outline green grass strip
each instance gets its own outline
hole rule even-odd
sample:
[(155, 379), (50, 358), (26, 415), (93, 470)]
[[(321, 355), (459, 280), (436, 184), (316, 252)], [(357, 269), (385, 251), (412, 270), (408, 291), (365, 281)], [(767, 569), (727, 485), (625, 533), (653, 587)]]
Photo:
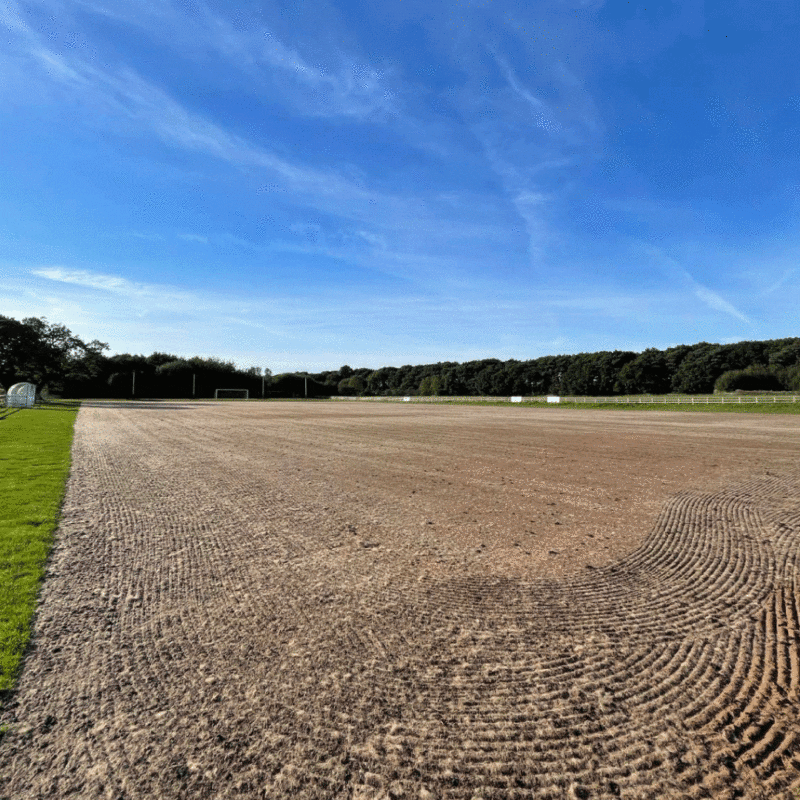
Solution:
[(648, 403), (571, 403), (565, 401), (557, 404), (537, 403), (528, 403), (514, 404), (506, 402), (491, 404), (509, 406), (513, 405), (542, 408), (566, 408), (580, 410), (585, 409), (621, 411), (650, 411), (692, 413), (729, 413), (770, 414), (800, 414), (800, 403), (762, 403), (758, 404), (712, 403), (682, 403), (678, 404)]
[[(520, 403), (512, 403), (506, 400), (450, 400), (442, 397), (434, 401), (414, 400), (406, 404), (394, 396), (389, 402), (405, 405), (423, 405), (440, 406), (445, 405), (510, 407), (522, 409), (527, 408), (627, 411), (640, 411), (720, 413), (781, 414), (800, 414), (800, 403), (724, 403), (706, 403), (698, 401), (694, 404), (688, 403), (579, 403), (564, 401), (558, 403), (536, 402), (524, 401)], [(388, 402), (384, 400), (343, 401), (338, 399), (327, 401), (341, 404), (347, 402)]]
[(32, 619), (59, 515), (70, 467), (74, 424), (79, 404), (58, 404), (26, 409), (0, 408), (0, 694), (13, 687), (30, 637)]

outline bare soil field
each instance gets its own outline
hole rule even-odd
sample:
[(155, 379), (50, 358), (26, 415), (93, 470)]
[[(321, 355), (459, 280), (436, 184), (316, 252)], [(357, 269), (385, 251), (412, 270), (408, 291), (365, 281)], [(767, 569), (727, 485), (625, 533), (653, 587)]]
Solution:
[(354, 403), (164, 403), (84, 405), (76, 423), (73, 469), (29, 653), (18, 688), (2, 712), (9, 730), (0, 742), (0, 798), (303, 798), (453, 798), (790, 798), (800, 794), (800, 421), (795, 417)]

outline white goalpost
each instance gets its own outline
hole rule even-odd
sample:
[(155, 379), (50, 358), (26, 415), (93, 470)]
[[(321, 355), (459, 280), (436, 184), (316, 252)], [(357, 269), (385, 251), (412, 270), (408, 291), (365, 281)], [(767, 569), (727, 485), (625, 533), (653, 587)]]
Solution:
[(215, 389), (214, 399), (236, 398), (241, 399), (249, 399), (249, 389)]

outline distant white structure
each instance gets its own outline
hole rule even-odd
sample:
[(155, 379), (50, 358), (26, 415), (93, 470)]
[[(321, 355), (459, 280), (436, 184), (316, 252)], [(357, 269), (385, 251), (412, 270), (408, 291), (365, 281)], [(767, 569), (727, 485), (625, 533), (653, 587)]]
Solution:
[(550, 403), (560, 403), (560, 396), (547, 396), (547, 402)]
[(5, 400), (6, 407), (30, 408), (34, 406), (36, 394), (36, 389), (35, 385), (25, 382), (21, 382), (11, 386), (6, 395)]
[(411, 397), (410, 396), (407, 396), (403, 397), (403, 399), (404, 402), (409, 402), (411, 401)]
[(510, 402), (515, 403), (521, 403), (523, 399), (522, 396), (511, 396), (510, 398)]

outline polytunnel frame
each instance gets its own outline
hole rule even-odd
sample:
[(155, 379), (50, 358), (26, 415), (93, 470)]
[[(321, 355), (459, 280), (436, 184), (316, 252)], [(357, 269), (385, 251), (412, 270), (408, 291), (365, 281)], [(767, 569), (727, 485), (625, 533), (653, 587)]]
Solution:
[(7, 392), (5, 398), (5, 404), (7, 407), (30, 408), (34, 405), (36, 397), (36, 385), (26, 382), (20, 382), (13, 385)]

